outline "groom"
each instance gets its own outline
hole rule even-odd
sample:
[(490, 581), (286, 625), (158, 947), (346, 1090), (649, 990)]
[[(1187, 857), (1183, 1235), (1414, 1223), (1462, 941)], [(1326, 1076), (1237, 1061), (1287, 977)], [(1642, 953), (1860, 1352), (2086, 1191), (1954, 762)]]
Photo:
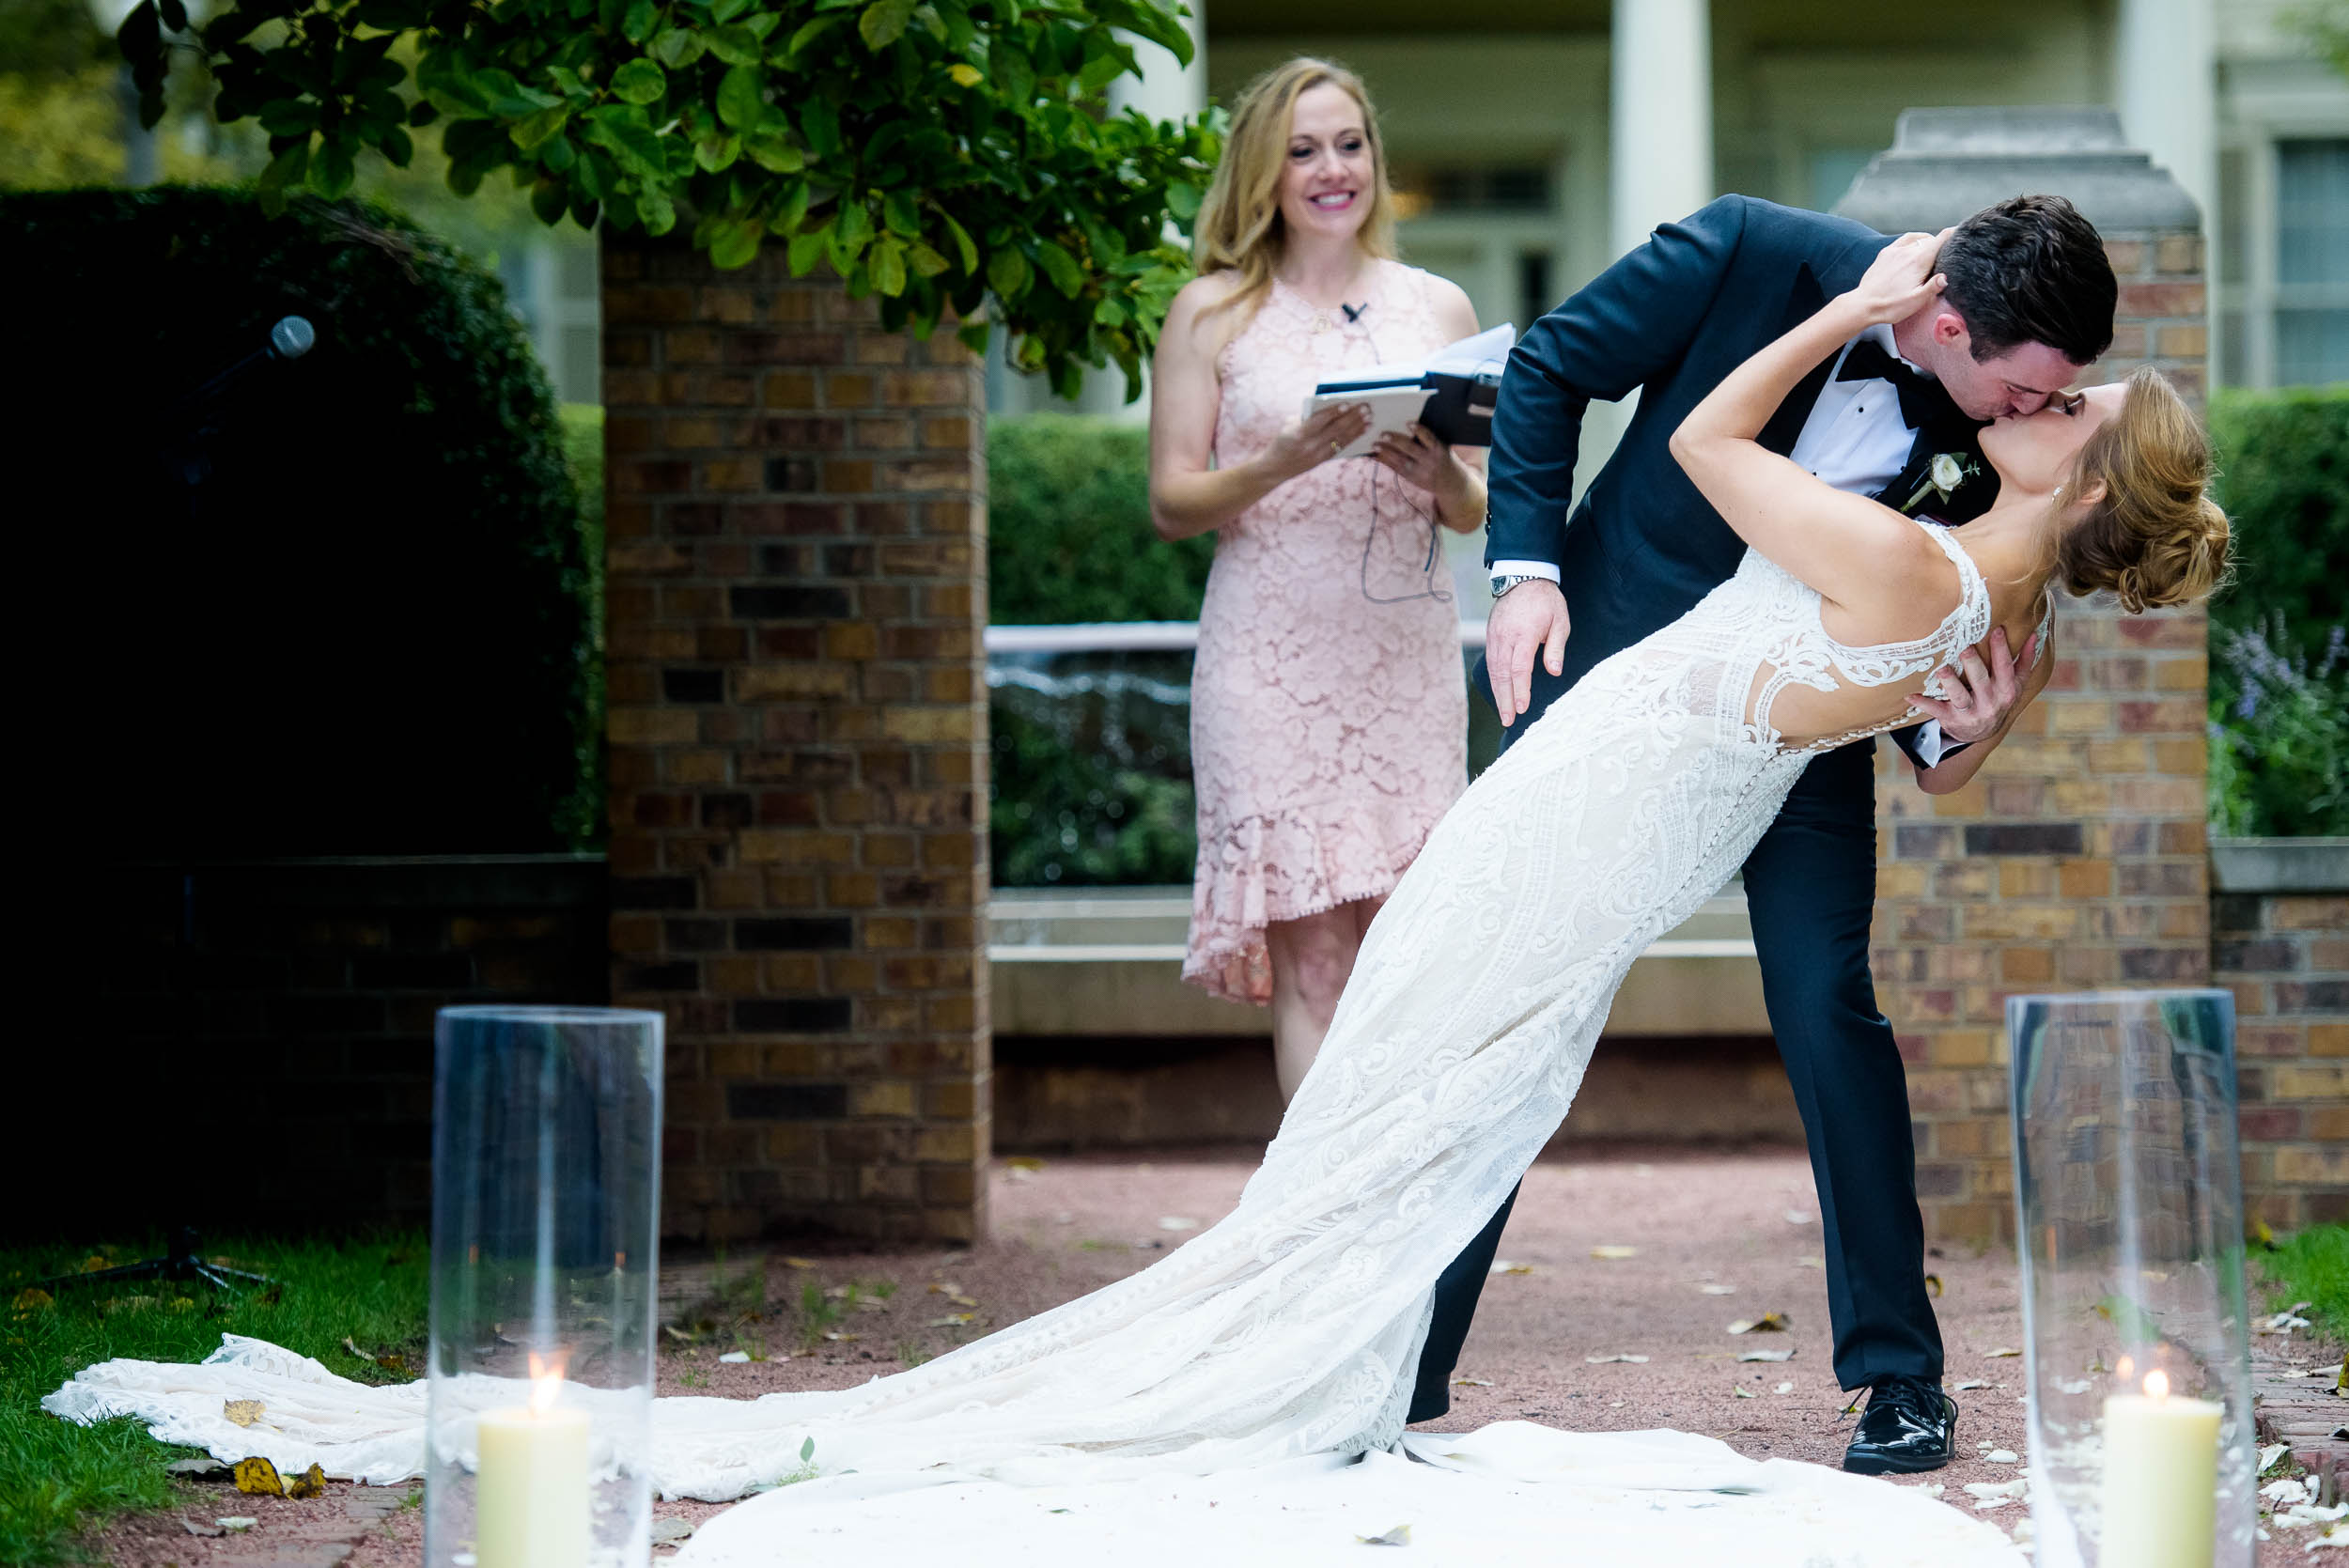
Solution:
[[(1533, 325), (1513, 352), (1493, 423), (1487, 563), (1495, 576), (1485, 674), (1510, 738), (1598, 661), (1674, 620), (1733, 573), (1746, 547), (1699, 494), (1666, 448), (1688, 411), (1747, 358), (1856, 282), (1889, 239), (1849, 221), (1733, 194), (1669, 225)], [(1952, 1457), (1956, 1406), (1940, 1389), (1943, 1350), (1926, 1291), (1906, 1077), (1890, 1028), (1875, 1002), (1867, 957), (1875, 871), (1872, 743), (1860, 742), (1814, 760), (1743, 869), (1771, 1024), (1804, 1120), (1821, 1209), (1835, 1371), (1843, 1389), (1872, 1390), (1843, 1464), (1864, 1473), (1933, 1469)], [(1976, 214), (1952, 231), (1938, 258), (1947, 291), (1906, 320), (1864, 333), (1811, 372), (1770, 419), (1758, 440), (1838, 488), (1957, 523), (1986, 511), (1997, 489), (1975, 439), (1983, 421), (2037, 411), (2109, 346), (2117, 285), (2096, 231), (2061, 197), (2020, 196)], [(2000, 632), (1966, 667), (1934, 722), (1893, 737), (1921, 770), (2001, 732), (2016, 702), (2021, 675)], [(1408, 1419), (1423, 1421), (1448, 1411), (1450, 1379), (1515, 1194), (1440, 1279)], [(1592, 398), (1617, 400), (1638, 390), (1641, 403), (1619, 445), (1569, 514), (1582, 414)]]

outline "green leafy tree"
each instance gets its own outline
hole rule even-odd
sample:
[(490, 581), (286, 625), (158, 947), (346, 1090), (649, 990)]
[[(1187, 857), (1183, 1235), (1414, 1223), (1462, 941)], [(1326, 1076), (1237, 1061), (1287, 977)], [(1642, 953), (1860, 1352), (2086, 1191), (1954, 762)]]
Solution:
[(1104, 113), (1105, 85), (1137, 68), (1128, 35), (1158, 42), (1187, 61), (1191, 45), (1171, 0), (244, 0), (191, 32), (184, 0), (145, 0), (118, 34), (154, 122), (174, 49), (200, 54), (217, 81), (220, 120), (258, 119), (272, 154), (259, 189), (272, 208), (303, 188), (330, 198), (350, 191), (364, 153), (408, 164), (416, 127), (440, 123), (452, 190), (469, 195), (493, 172), (507, 169), (540, 220), (664, 234), (680, 227), (722, 268), (746, 265), (767, 242), (784, 242), (795, 276), (828, 262), (852, 297), (879, 296), (883, 323), (926, 334), (951, 309), (974, 349), (985, 344), (988, 314), (1006, 327), (1012, 362), (1073, 393), (1086, 365), (1115, 362), (1135, 388), (1166, 306), (1190, 272), (1167, 225), (1194, 215), (1217, 150), (1212, 125)]

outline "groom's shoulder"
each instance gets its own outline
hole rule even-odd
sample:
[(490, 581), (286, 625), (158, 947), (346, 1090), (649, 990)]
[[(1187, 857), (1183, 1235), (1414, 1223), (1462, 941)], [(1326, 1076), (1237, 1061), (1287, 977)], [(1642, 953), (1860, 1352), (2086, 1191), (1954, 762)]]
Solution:
[(1786, 206), (1750, 195), (1732, 194), (1719, 197), (1705, 211), (1722, 209), (1724, 218), (1733, 213), (1744, 244), (1810, 255), (1837, 255), (1859, 244), (1882, 245), (1886, 237), (1858, 222), (1838, 215)]

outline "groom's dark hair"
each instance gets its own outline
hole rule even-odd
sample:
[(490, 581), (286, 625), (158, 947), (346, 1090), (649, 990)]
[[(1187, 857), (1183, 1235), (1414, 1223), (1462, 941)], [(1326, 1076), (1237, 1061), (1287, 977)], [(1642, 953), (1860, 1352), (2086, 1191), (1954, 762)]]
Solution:
[(1944, 297), (1966, 322), (1975, 361), (1994, 358), (2028, 342), (2046, 343), (2077, 365), (2097, 360), (2111, 344), (2117, 284), (2100, 235), (2069, 201), (2058, 195), (2019, 195), (1972, 215), (1958, 225), (1942, 249), (1937, 265), (1947, 280)]

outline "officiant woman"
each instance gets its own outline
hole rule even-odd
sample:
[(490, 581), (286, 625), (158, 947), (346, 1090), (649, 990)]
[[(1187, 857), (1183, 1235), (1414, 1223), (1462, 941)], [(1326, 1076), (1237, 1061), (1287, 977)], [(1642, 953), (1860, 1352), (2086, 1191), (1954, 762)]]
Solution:
[(1185, 978), (1232, 1001), (1270, 1007), (1282, 1095), (1291, 1096), (1321, 1043), (1371, 919), (1466, 783), (1466, 687), (1440, 530), (1477, 531), (1486, 508), (1482, 450), (1446, 447), (1417, 427), (1367, 442), (1369, 411), (1349, 403), (1300, 416), (1317, 382), (1385, 363), (1411, 360), (1477, 331), (1473, 308), (1458, 286), (1394, 259), (1393, 203), (1375, 114), (1361, 81), (1339, 65), (1299, 57), (1258, 77), (1235, 104), (1222, 160), (1196, 222), (1196, 278), (1173, 301), (1152, 367), (1151, 487), (1153, 523), (1164, 538), (1218, 534), (1199, 626), (1191, 716), (1199, 841)]

